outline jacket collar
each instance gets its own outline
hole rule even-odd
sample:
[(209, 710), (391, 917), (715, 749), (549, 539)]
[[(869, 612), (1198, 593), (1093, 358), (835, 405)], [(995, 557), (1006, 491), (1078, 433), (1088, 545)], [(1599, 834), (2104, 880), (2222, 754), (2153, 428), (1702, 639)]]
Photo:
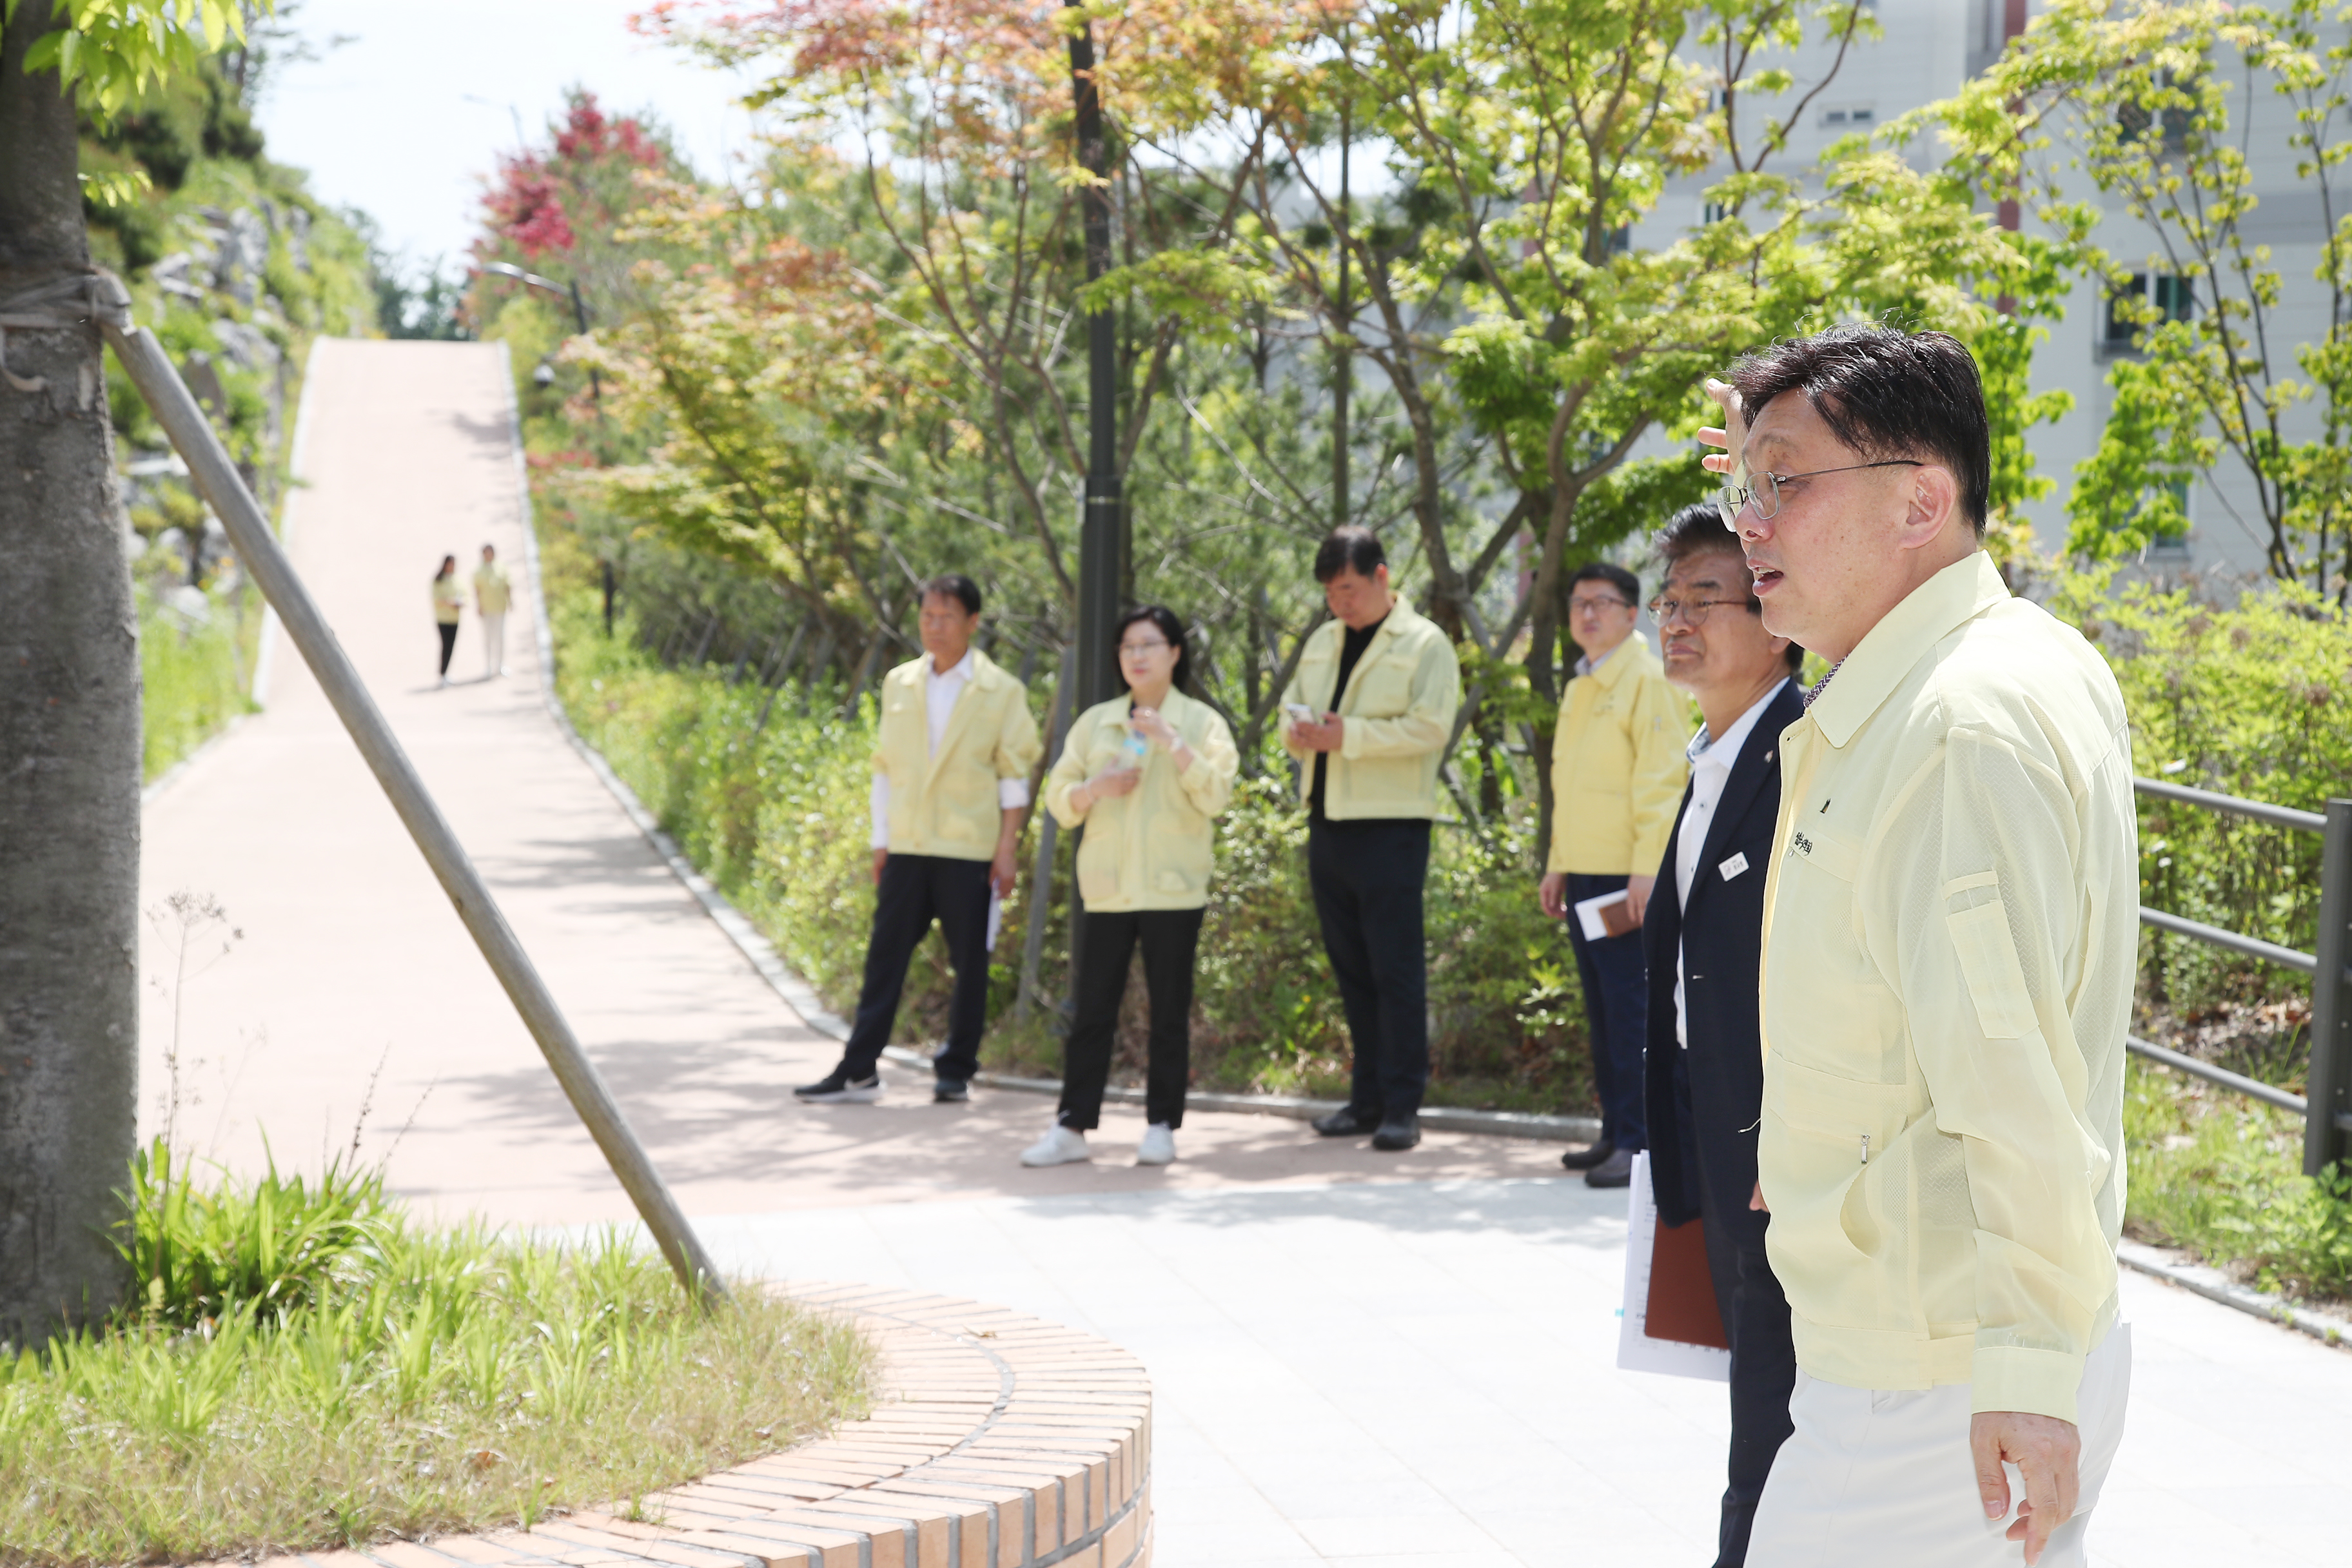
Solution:
[[(977, 706), (971, 693), (992, 690), (1007, 679), (985, 653), (974, 647), (968, 655), (971, 666), (971, 674), (956, 696), (940, 746), (929, 758), (926, 777), (935, 771), (942, 758), (952, 752), (963, 731), (970, 727), (971, 715)], [(914, 661), (918, 689), (929, 674), (929, 660), (928, 655)]]
[(1595, 681), (1603, 690), (1613, 690), (1614, 686), (1623, 679), (1629, 670), (1650, 661), (1650, 650), (1646, 639), (1636, 630), (1609, 654), (1603, 662), (1589, 675), (1575, 678)]
[(1916, 667), (1954, 629), (2012, 595), (1989, 555), (1980, 549), (1922, 583), (1875, 624), (1850, 656), (1837, 667), (1836, 676), (1808, 712), (1831, 746), (1843, 749)]

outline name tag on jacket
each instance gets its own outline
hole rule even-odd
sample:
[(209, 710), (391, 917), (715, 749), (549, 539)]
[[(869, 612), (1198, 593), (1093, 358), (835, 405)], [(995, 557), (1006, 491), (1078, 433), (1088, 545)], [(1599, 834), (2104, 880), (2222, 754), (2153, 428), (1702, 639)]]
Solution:
[(1720, 876), (1727, 881), (1735, 879), (1748, 868), (1749, 863), (1744, 853), (1739, 852), (1720, 863), (1718, 868)]

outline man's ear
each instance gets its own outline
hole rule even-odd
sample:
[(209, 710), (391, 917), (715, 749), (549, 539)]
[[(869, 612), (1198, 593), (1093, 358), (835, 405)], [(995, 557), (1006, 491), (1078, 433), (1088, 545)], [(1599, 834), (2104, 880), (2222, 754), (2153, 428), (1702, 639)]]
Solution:
[(1958, 484), (1949, 469), (1938, 464), (1925, 464), (1910, 470), (1912, 478), (1906, 499), (1906, 513), (1899, 531), (1899, 542), (1906, 548), (1925, 548), (1939, 538), (1959, 515)]

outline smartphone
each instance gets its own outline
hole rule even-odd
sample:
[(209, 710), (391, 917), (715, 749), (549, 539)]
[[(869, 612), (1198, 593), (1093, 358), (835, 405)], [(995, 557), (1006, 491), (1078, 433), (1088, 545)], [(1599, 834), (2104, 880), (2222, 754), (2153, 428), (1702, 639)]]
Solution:
[(1295, 722), (1305, 725), (1312, 725), (1318, 722), (1318, 716), (1313, 709), (1304, 703), (1284, 703), (1283, 708), (1287, 716)]

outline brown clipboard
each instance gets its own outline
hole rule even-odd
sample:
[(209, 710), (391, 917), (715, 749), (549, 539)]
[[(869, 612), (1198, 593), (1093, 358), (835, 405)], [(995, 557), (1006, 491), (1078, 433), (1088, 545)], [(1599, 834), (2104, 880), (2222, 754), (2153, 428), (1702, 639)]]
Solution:
[(1696, 1217), (1680, 1226), (1671, 1226), (1658, 1218), (1654, 1234), (1643, 1331), (1647, 1337), (1729, 1350), (1728, 1338), (1721, 1320), (1706, 1251), (1703, 1220)]

